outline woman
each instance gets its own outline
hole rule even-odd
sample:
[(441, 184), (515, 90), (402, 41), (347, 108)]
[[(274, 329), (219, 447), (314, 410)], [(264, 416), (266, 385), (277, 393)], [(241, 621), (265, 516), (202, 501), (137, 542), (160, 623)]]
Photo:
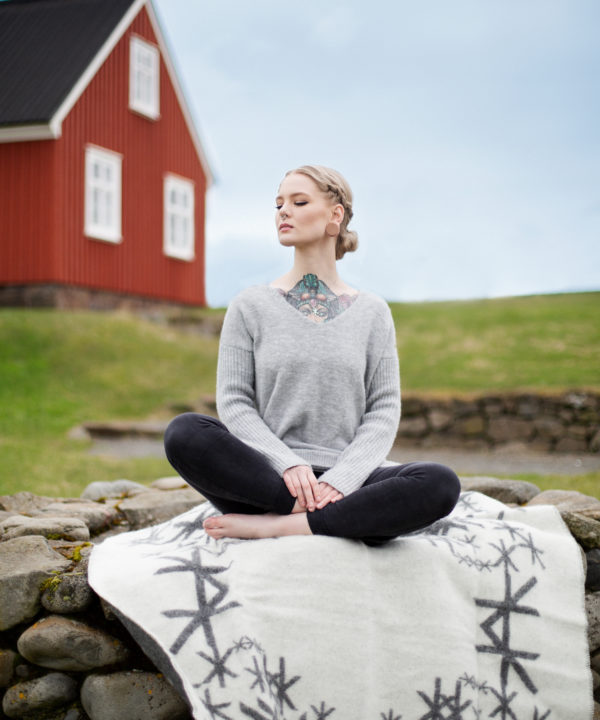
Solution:
[(392, 464), (385, 459), (394, 441), (400, 414), (399, 374), (394, 325), (388, 305), (378, 297), (349, 287), (337, 274), (336, 261), (357, 247), (357, 234), (347, 229), (352, 215), (352, 194), (344, 178), (334, 170), (319, 166), (303, 166), (285, 174), (276, 199), (276, 225), (280, 244), (295, 248), (293, 269), (268, 285), (250, 287), (230, 302), (221, 334), (217, 375), (217, 409), (221, 421), (191, 412), (178, 417), (168, 426), (164, 440), (167, 456), (174, 468), (224, 514), (208, 518), (203, 525), (210, 537), (260, 538), (299, 534), (321, 534), (360, 539), (373, 545), (426, 526), (452, 511), (461, 489), (454, 471), (435, 463)]

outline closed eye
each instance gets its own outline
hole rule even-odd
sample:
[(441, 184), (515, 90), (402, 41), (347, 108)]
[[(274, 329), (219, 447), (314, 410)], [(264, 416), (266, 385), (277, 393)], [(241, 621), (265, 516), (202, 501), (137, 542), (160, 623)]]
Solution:
[[(308, 201), (296, 201), (294, 204), (297, 206), (302, 206), (308, 204)], [(277, 210), (281, 209), (282, 205), (283, 204), (276, 204), (275, 206)]]

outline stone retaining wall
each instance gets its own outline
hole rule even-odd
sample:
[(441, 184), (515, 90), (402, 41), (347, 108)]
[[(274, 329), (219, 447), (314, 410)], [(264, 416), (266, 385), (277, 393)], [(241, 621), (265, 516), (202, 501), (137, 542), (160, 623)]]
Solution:
[[(61, 499), (36, 496), (26, 492), (0, 497), (0, 697), (3, 703), (0, 718), (24, 718), (38, 720), (191, 720), (186, 704), (138, 646), (105, 602), (95, 595), (87, 583), (87, 563), (93, 544), (112, 534), (161, 522), (196, 506), (203, 498), (189, 488), (183, 488), (179, 478), (162, 478), (150, 488), (126, 481), (90, 484), (79, 499)], [(526, 504), (554, 503), (581, 547), (586, 569), (586, 606), (589, 623), (588, 634), (596, 700), (600, 701), (600, 500), (574, 492), (542, 491), (530, 483), (490, 478), (471, 478), (462, 480), (464, 490), (478, 490), (507, 503)], [(600, 704), (596, 704), (596, 717), (600, 719)]]
[(401, 421), (398, 434), (398, 443), (430, 447), (448, 447), (489, 448), (513, 442), (525, 443), (533, 449), (545, 452), (562, 452), (569, 453), (600, 452), (600, 394), (574, 390), (560, 394), (544, 395), (529, 393), (513, 393), (475, 396), (469, 399), (435, 399), (409, 395), (403, 397)]

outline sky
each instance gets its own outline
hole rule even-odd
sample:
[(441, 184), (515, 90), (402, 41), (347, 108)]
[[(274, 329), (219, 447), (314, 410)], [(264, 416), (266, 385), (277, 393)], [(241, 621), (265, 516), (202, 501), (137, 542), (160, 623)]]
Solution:
[(358, 2), (259, 0), (152, 0), (216, 180), (207, 197), (206, 246), (207, 298), (211, 306), (222, 306), (247, 285), (269, 282), (291, 268), (294, 250), (278, 245), (274, 216), (278, 184), (286, 171), (306, 163), (335, 167), (346, 177), (354, 193), (354, 218), (349, 226), (359, 234), (359, 249), (337, 263), (340, 277), (355, 287), (377, 293), (390, 302), (476, 298), (600, 289), (600, 3), (594, 0), (375, 0)]

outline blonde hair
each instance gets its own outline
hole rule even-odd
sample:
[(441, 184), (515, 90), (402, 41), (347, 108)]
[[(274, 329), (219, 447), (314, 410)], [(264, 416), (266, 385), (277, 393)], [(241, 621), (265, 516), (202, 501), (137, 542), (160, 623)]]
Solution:
[(328, 195), (334, 201), (342, 205), (344, 209), (344, 216), (340, 226), (340, 231), (336, 241), (336, 260), (342, 258), (346, 252), (354, 252), (358, 246), (358, 236), (356, 232), (348, 229), (348, 225), (353, 216), (352, 204), (353, 200), (352, 192), (347, 182), (339, 172), (327, 167), (315, 165), (304, 165), (285, 173), (286, 177), (294, 172), (307, 176), (313, 180), (321, 191)]

